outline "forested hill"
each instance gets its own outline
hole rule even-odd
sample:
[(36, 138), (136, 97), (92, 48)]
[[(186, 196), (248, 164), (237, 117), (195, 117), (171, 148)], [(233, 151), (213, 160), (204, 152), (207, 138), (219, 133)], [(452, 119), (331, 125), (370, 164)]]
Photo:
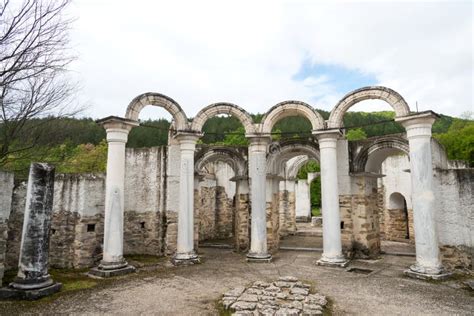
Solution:
[[(74, 119), (66, 119), (48, 118), (28, 121), (12, 145), (19, 150), (0, 160), (0, 168), (24, 173), (31, 161), (48, 161), (58, 164), (60, 172), (87, 172), (104, 170), (106, 154), (105, 130), (90, 118)], [(446, 146), (450, 159), (467, 160), (474, 164), (474, 121), (460, 119), (443, 115), (435, 123), (433, 127), (433, 134)], [(403, 127), (392, 121), (395, 113), (387, 111), (382, 112), (347, 112), (344, 118), (344, 124), (349, 139), (361, 139), (374, 136), (404, 132)], [(210, 118), (203, 127), (204, 135), (201, 141), (205, 143), (218, 143), (230, 145), (246, 145), (243, 126), (235, 117), (219, 117)], [(128, 147), (147, 147), (163, 145), (167, 144), (168, 132), (170, 122), (164, 119), (142, 121), (140, 126), (132, 130), (129, 136)], [(282, 120), (275, 125), (273, 130), (275, 139), (299, 137), (306, 137), (310, 135), (311, 126), (309, 121), (301, 117), (289, 117)], [(326, 120), (329, 116), (329, 112), (318, 110)], [(259, 122), (262, 118), (261, 114), (253, 115), (255, 122)]]

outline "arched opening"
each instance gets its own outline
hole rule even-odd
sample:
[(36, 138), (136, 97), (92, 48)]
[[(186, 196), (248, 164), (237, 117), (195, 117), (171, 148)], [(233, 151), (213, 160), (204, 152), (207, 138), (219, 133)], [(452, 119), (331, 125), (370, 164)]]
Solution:
[(366, 87), (352, 91), (344, 96), (337, 104), (331, 112), (328, 122), (327, 121), (328, 128), (341, 128), (343, 125), (344, 114), (353, 106), (358, 103), (365, 100), (373, 100), (375, 99), (384, 101), (390, 105), (393, 109), (397, 118), (409, 115), (410, 111), (409, 106), (400, 94), (393, 90), (385, 87), (373, 86), (375, 87)]
[(351, 143), (352, 151), (358, 153), (353, 159), (353, 173), (368, 173), (378, 176), (375, 187), (377, 194), (370, 197), (375, 199), (377, 214), (374, 224), (379, 237), (381, 250), (388, 253), (404, 252), (409, 253), (414, 253), (414, 248), (412, 244), (414, 240), (413, 223), (413, 215), (411, 199), (411, 183), (408, 141), (402, 136), (391, 135), (371, 138), (361, 141)]
[(385, 224), (386, 228), (385, 239), (392, 241), (402, 241), (410, 239), (411, 232), (412, 228), (412, 218), (409, 214), (407, 206), (407, 202), (405, 198), (400, 192), (394, 192), (389, 195), (387, 206), (387, 211), (385, 215)]
[(242, 212), (248, 212), (248, 208), (239, 207), (242, 202), (243, 193), (248, 201), (248, 192), (242, 193), (242, 181), (246, 178), (247, 168), (246, 163), (243, 157), (244, 148), (232, 148), (220, 146), (199, 145), (195, 158), (195, 201), (194, 208), (196, 236), (200, 247), (212, 247), (240, 249), (245, 248), (242, 244), (248, 239), (248, 233), (241, 237), (242, 226), (248, 227), (249, 222), (241, 223)]
[[(297, 101), (284, 101), (274, 106), (266, 113), (262, 119), (262, 125), (261, 132), (265, 134), (270, 134), (277, 123), (281, 120), (288, 117), (301, 117), (306, 118), (309, 122), (311, 126), (311, 130), (320, 130), (324, 128), (324, 120), (322, 116), (313, 108), (309, 105), (303, 102)], [(302, 132), (302, 127), (301, 125), (295, 132)]]

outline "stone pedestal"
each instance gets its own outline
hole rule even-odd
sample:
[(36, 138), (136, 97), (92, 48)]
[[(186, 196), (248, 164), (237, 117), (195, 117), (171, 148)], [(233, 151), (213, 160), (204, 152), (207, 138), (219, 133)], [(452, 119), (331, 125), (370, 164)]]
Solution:
[(135, 269), (127, 264), (123, 257), (123, 236), (124, 230), (123, 226), (124, 206), (125, 159), (125, 147), (128, 137), (128, 133), (134, 126), (138, 126), (138, 122), (133, 121), (117, 117), (110, 117), (97, 121), (106, 128), (108, 146), (106, 188), (105, 205), (104, 228), (103, 258), (98, 267), (91, 269), (90, 274), (95, 276), (106, 277), (127, 273), (135, 271)]
[(443, 275), (447, 274), (441, 264), (439, 250), (435, 218), (435, 196), (433, 188), (433, 170), (431, 144), (431, 131), (432, 125), (438, 116), (434, 112), (428, 111), (396, 119), (396, 121), (401, 123), (405, 128), (409, 142), (410, 170), (412, 185), (412, 198), (416, 252), (416, 263), (406, 271), (406, 275), (417, 278), (429, 278), (433, 279), (444, 278)]
[(180, 145), (180, 156), (181, 160), (180, 171), (179, 196), (178, 226), (177, 243), (177, 251), (175, 255), (172, 259), (172, 264), (179, 265), (194, 264), (200, 262), (194, 248), (194, 156), (196, 143), (201, 135), (194, 133), (179, 133), (176, 137)]
[(315, 133), (319, 143), (320, 153), (321, 185), (322, 208), (324, 211), (322, 215), (323, 219), (323, 253), (321, 258), (318, 262), (318, 265), (328, 265), (340, 267), (347, 265), (348, 260), (343, 256), (342, 251), (340, 214), (339, 201), (339, 197), (337, 167), (337, 140), (341, 133), (337, 130)]
[(271, 254), (268, 253), (267, 244), (266, 200), (266, 154), (269, 138), (259, 137), (250, 137), (249, 154), (249, 169), (251, 204), (251, 243), (249, 252), (246, 259), (250, 262), (269, 262), (271, 259)]
[(26, 202), (20, 251), (18, 270), (18, 275), (8, 287), (0, 290), (0, 298), (38, 299), (44, 296), (49, 295), (60, 290), (61, 284), (53, 281), (48, 273), (49, 242), (54, 190), (54, 167), (45, 163), (32, 163), (30, 169), (28, 182)]

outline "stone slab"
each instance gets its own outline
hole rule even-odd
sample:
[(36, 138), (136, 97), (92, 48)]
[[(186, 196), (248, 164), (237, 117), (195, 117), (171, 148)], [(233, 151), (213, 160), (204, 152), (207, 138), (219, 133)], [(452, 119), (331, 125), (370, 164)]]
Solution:
[(271, 263), (272, 259), (272, 257), (266, 258), (253, 258), (247, 257), (246, 260), (249, 263)]
[(321, 266), (333, 267), (337, 267), (344, 268), (348, 266), (350, 262), (349, 260), (341, 262), (335, 263), (318, 260), (317, 262), (316, 260), (316, 265)]
[(42, 288), (31, 290), (22, 290), (10, 288), (11, 287), (0, 288), (0, 299), (28, 300), (36, 300), (46, 296), (48, 296), (60, 291), (62, 287), (62, 283), (53, 283), (52, 285)]
[(413, 270), (408, 269), (404, 271), (405, 275), (412, 278), (424, 280), (438, 280), (440, 281), (448, 279), (452, 276), (452, 273), (447, 273), (447, 272), (439, 274), (434, 275), (432, 274), (427, 274), (411, 271)]
[(89, 275), (93, 275), (92, 276), (105, 278), (123, 275), (135, 272), (136, 268), (130, 265), (125, 266), (125, 267), (117, 269), (111, 269), (109, 270), (105, 269), (101, 269), (97, 267), (92, 268), (89, 272)]
[(171, 259), (171, 263), (175, 266), (186, 266), (190, 265), (199, 264), (201, 263), (201, 261), (199, 257), (195, 257), (197, 258), (183, 259), (179, 259), (173, 258)]

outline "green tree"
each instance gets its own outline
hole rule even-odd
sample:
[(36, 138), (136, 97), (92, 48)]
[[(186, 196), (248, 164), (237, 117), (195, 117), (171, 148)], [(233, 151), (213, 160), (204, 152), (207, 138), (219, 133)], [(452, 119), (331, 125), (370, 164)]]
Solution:
[(474, 121), (468, 120), (454, 119), (447, 133), (441, 134), (434, 134), (434, 136), (445, 148), (449, 159), (459, 160), (463, 160), (467, 162), (472, 166), (474, 166)]
[(347, 132), (346, 135), (346, 136), (349, 141), (362, 140), (367, 138), (367, 134), (365, 132), (362, 128), (355, 128), (357, 129), (352, 129)]

